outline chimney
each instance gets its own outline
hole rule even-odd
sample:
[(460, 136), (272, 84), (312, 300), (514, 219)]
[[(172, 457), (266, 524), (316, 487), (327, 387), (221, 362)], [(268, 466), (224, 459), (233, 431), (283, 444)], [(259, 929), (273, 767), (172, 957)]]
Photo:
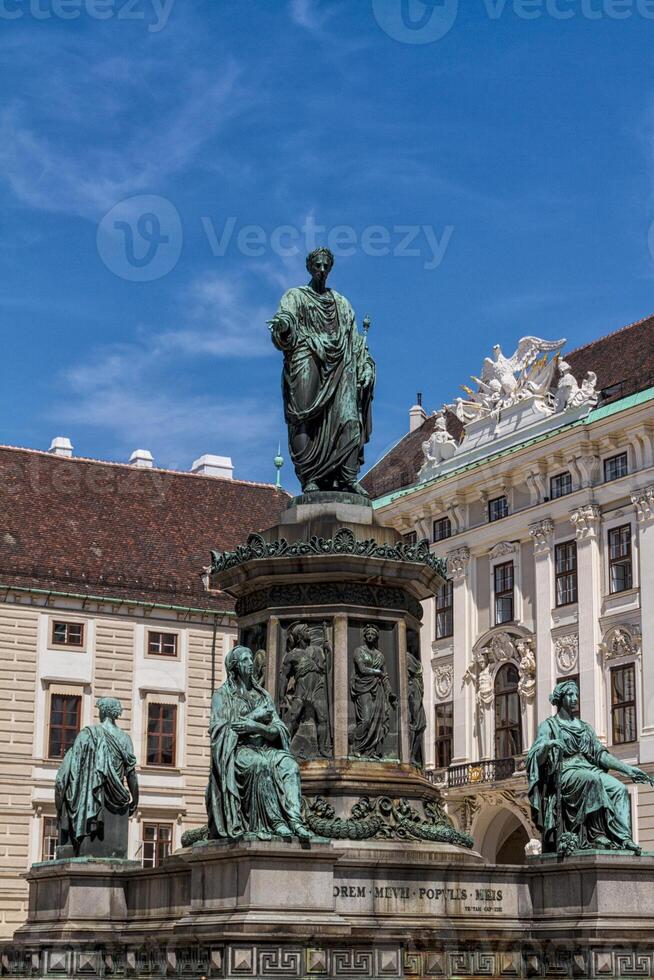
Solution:
[(73, 454), (73, 446), (71, 441), (68, 437), (59, 436), (54, 437), (48, 450), (49, 453), (58, 456), (70, 458)]
[(129, 465), (141, 468), (152, 468), (154, 465), (154, 460), (150, 451), (145, 449), (135, 449), (132, 453), (129, 460)]
[(422, 405), (422, 392), (418, 392), (416, 404), (410, 409), (409, 416), (409, 432), (412, 432), (421, 427), (427, 417), (427, 415)]
[(233, 479), (233, 466), (231, 457), (227, 457), (208, 454), (205, 454), (193, 462), (191, 469), (192, 473), (223, 479), (229, 480)]

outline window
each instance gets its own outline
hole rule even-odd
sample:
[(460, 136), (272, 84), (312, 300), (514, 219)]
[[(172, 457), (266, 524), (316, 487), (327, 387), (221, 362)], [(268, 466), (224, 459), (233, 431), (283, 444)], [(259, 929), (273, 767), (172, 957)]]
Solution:
[(81, 623), (57, 621), (53, 621), (52, 628), (52, 643), (54, 644), (79, 647), (83, 646), (84, 636), (84, 625)]
[(147, 823), (143, 822), (143, 831), (142, 863), (144, 868), (152, 868), (159, 867), (163, 860), (171, 853), (173, 824), (159, 823)]
[(148, 631), (148, 654), (175, 657), (177, 656), (177, 634), (173, 633), (158, 632)]
[(628, 474), (628, 459), (626, 452), (604, 460), (604, 476), (605, 482), (616, 480)]
[(435, 766), (439, 769), (449, 767), (451, 763), (453, 740), (453, 701), (436, 705), (435, 728)]
[(490, 523), (507, 517), (509, 513), (508, 501), (505, 495), (488, 501), (488, 517)]
[(176, 737), (177, 704), (148, 703), (146, 765), (159, 766), (175, 766)]
[(73, 743), (80, 729), (81, 701), (81, 695), (74, 695), (51, 693), (48, 750), (48, 757), (52, 759), (62, 759)]
[(495, 617), (495, 624), (499, 625), (513, 620), (514, 616), (514, 565), (512, 561), (494, 566)]
[(417, 543), (417, 531), (412, 531), (402, 535), (402, 539), (404, 544), (411, 546), (415, 546)]
[(48, 861), (55, 860), (56, 856), (56, 850), (58, 843), (58, 830), (56, 817), (47, 816), (43, 818), (43, 828), (41, 861)]
[(556, 545), (555, 552), (556, 607), (559, 607), (576, 603), (578, 598), (577, 567), (577, 545), (575, 541), (571, 541)]
[(512, 664), (504, 664), (498, 671), (495, 681), (495, 759), (502, 759), (521, 754), (522, 750), (522, 737), (520, 713), (520, 702), (518, 690), (519, 675), (516, 666)]
[(567, 471), (550, 478), (550, 495), (551, 499), (556, 499), (572, 493), (572, 477), (570, 472)]
[(631, 589), (633, 585), (631, 541), (631, 525), (624, 525), (608, 531), (609, 557), (609, 577), (611, 594), (619, 593)]
[[(557, 677), (557, 684), (564, 682), (570, 681), (575, 683), (580, 694), (580, 689), (579, 674), (573, 674), (571, 675), (561, 676)], [(580, 717), (580, 704), (578, 703), (577, 707), (573, 713), (573, 717), (577, 718)]]
[(611, 672), (611, 698), (612, 738), (613, 744), (621, 744), (637, 741), (637, 735), (635, 689), (635, 673), (634, 664), (613, 668)]
[(446, 581), (438, 589), (436, 593), (436, 619), (435, 638), (440, 639), (453, 636), (453, 583), (450, 581)]
[(451, 537), (452, 532), (451, 521), (449, 517), (444, 517), (433, 522), (433, 541), (437, 542)]

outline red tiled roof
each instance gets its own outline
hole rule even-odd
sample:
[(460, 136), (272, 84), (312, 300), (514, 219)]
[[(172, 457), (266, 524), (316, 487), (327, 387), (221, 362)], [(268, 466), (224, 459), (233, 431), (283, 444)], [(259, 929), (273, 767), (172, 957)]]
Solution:
[(0, 583), (4, 584), (215, 610), (228, 610), (234, 607), (229, 597), (205, 593), (201, 579), (202, 569), (210, 563), (210, 549), (228, 550), (245, 541), (249, 533), (262, 530), (274, 524), (290, 498), (275, 486), (76, 458), (64, 458), (32, 450), (0, 446)]
[[(654, 385), (654, 315), (616, 331), (562, 356), (570, 365), (579, 384), (588, 370), (597, 373), (597, 387), (600, 392), (600, 404), (605, 404)], [(405, 486), (415, 483), (423, 462), (422, 443), (428, 439), (434, 430), (435, 417), (430, 415), (419, 429), (405, 435), (363, 478), (362, 482), (372, 497), (379, 497)], [(448, 420), (448, 429), (453, 428)]]

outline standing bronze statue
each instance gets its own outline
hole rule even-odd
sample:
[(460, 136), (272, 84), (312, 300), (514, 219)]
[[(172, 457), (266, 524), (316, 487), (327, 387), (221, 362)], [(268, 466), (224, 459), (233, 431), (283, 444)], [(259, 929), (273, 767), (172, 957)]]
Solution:
[(291, 288), (282, 297), (279, 309), (270, 323), (273, 344), (284, 353), (283, 396), (291, 457), (304, 493), (323, 491), (344, 491), (368, 496), (356, 479), (364, 458), (364, 446), (369, 440), (372, 428), (371, 410), (375, 381), (375, 364), (367, 348), (366, 338), (357, 331), (354, 311), (346, 298), (327, 286), (327, 279), (335, 259), (327, 248), (318, 248), (307, 257), (306, 264), (312, 279), (307, 286)]
[(315, 730), (316, 754), (328, 759), (332, 753), (331, 723), (329, 701), (329, 691), (330, 673), (328, 661), (332, 651), (322, 629), (323, 639), (322, 645), (312, 640), (312, 630), (308, 623), (300, 622), (292, 625), (287, 632), (287, 650), (282, 661), (281, 671), (282, 679), (282, 715), (289, 729), (293, 751), (302, 756), (295, 744), (295, 738), (302, 722), (308, 722)]
[(592, 727), (575, 716), (579, 695), (576, 683), (570, 680), (558, 683), (549, 699), (558, 712), (539, 725), (536, 738), (528, 753), (526, 762), (532, 818), (542, 835), (544, 852), (568, 853), (584, 849), (641, 851), (632, 838), (629, 794), (626, 786), (608, 771), (613, 770), (637, 783), (652, 784), (654, 780), (642, 770), (614, 757), (599, 740)]
[(55, 804), (58, 818), (59, 834), (58, 857), (88, 856), (126, 858), (128, 845), (128, 818), (137, 808), (139, 793), (136, 772), (136, 761), (130, 736), (118, 727), (116, 722), (123, 710), (120, 700), (112, 697), (101, 697), (96, 701), (100, 722), (82, 729), (63, 759), (55, 778)]
[(413, 631), (408, 631), (407, 640), (408, 707), (410, 742), (410, 762), (418, 768), (424, 768), (423, 736), (427, 726), (427, 720), (424, 705), (424, 682), (418, 634)]
[(303, 840), (311, 837), (301, 818), (301, 789), (299, 768), (290, 751), (290, 738), (288, 730), (277, 713), (270, 694), (253, 679), (253, 656), (249, 647), (237, 646), (228, 653), (225, 659), (226, 680), (213, 696), (211, 706), (210, 734), (211, 740), (211, 773), (206, 795), (208, 818), (208, 837), (216, 839), (237, 839), (245, 836), (266, 840), (274, 836), (290, 839), (294, 834)]
[(364, 644), (355, 650), (353, 656), (354, 669), (351, 681), (351, 695), (355, 711), (355, 725), (350, 744), (352, 754), (359, 756), (377, 759), (383, 758), (385, 744), (390, 728), (390, 719), (391, 709), (395, 709), (397, 704), (397, 695), (392, 691), (383, 653), (378, 649), (379, 631), (375, 625), (366, 625), (362, 632)]

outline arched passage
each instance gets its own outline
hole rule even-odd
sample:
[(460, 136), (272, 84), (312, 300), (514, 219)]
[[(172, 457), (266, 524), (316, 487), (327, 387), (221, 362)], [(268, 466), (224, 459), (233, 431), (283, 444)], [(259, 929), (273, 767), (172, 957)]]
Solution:
[(503, 807), (487, 807), (478, 816), (473, 831), (475, 846), (486, 859), (494, 863), (525, 864), (525, 853), (524, 849), (530, 838), (527, 826), (513, 810)]

